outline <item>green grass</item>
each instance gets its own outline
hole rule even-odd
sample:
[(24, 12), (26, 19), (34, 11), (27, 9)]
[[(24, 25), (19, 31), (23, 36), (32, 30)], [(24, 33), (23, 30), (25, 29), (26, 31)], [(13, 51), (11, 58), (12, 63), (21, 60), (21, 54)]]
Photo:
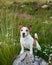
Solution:
[[(27, 2), (33, 2), (37, 1), (42, 2), (46, 2), (47, 0), (0, 0), (0, 6), (4, 5), (7, 6), (8, 6), (14, 2), (22, 2), (20, 3)], [(50, 1), (52, 0), (49, 0)]]
[[(48, 56), (51, 52), (52, 53), (51, 51), (50, 53), (50, 46), (52, 46), (52, 19), (49, 18), (52, 16), (51, 12), (52, 14), (52, 10), (50, 8), (49, 10), (47, 9), (38, 8), (37, 12), (36, 10), (36, 6), (34, 10), (34, 4), (30, 2), (30, 3), (17, 4), (17, 2), (14, 7), (13, 4), (9, 6), (5, 7), (7, 6), (2, 6), (0, 9), (0, 65), (12, 65), (12, 63), (15, 57), (19, 54), (20, 50), (20, 32), (18, 27), (20, 23), (24, 25), (24, 26), (28, 26), (28, 25), (32, 24), (32, 27), (30, 33), (34, 38), (34, 33), (37, 32), (39, 37), (39, 39), (38, 40), (42, 48), (42, 53), (44, 50), (44, 53), (45, 51)], [(28, 18), (21, 16), (17, 15), (17, 13), (21, 13), (19, 14), (24, 13), (28, 15), (32, 16), (32, 17), (28, 19)], [(20, 7), (23, 5), (26, 5), (24, 7)], [(43, 57), (40, 53), (38, 55), (42, 56)], [(46, 55), (45, 60), (47, 57)], [(31, 9), (32, 7), (32, 11)], [(47, 24), (46, 22), (47, 20)]]

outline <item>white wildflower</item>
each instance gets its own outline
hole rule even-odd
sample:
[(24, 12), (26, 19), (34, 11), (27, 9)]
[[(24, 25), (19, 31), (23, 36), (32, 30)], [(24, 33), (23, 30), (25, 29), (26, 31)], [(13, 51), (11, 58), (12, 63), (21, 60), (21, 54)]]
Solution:
[(48, 21), (47, 20), (42, 23), (48, 24)]
[(46, 52), (44, 51), (42, 52), (46, 54)]
[(52, 47), (52, 46), (50, 47), (51, 49)]
[(52, 16), (49, 18), (52, 19)]
[(52, 54), (49, 55), (52, 56)]
[(51, 63), (51, 61), (48, 62)]
[(43, 5), (42, 8), (47, 8), (49, 6), (47, 5)]
[(25, 5), (21, 5), (21, 7), (25, 7)]

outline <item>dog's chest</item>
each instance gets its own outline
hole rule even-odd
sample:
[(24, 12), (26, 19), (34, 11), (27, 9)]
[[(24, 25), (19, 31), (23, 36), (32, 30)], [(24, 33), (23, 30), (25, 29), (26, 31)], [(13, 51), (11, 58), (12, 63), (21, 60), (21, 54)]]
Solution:
[(33, 43), (33, 39), (30, 37), (28, 37), (24, 39), (22, 37), (21, 40), (21, 44), (26, 48), (30, 48), (30, 47)]

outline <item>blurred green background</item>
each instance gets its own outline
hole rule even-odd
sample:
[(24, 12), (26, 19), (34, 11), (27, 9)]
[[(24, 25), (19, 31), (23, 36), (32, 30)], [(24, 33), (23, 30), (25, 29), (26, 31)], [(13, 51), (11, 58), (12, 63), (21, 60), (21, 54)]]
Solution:
[(44, 52), (46, 54), (44, 56), (40, 54), (42, 53), (37, 54), (40, 55), (42, 57), (47, 56), (44, 58), (47, 59), (48, 62), (48, 57), (51, 52), (52, 54), (52, 51), (49, 50), (52, 50), (51, 48), (52, 44), (52, 7), (51, 9), (52, 6), (52, 5), (51, 5), (45, 1), (41, 0), (37, 0), (38, 4), (40, 1), (41, 3), (39, 4), (44, 3), (46, 2), (48, 4), (48, 8), (43, 8), (45, 9), (41, 8), (42, 7), (38, 5), (37, 7), (37, 5), (35, 1), (36, 0), (0, 0), (0, 65), (12, 65), (13, 61), (18, 54), (19, 54), (20, 50), (20, 32), (18, 27), (20, 23), (24, 25), (24, 26), (28, 26), (28, 25), (32, 24), (32, 27), (30, 33), (34, 38), (34, 33), (37, 33), (39, 37), (39, 39), (38, 40), (41, 46), (43, 54)]

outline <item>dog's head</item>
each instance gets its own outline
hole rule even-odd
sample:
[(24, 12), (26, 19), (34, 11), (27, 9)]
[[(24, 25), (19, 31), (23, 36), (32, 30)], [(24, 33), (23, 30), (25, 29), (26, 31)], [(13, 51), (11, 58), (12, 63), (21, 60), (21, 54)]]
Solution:
[(30, 29), (32, 26), (32, 25), (27, 26), (29, 27), (24, 27), (23, 25), (19, 25), (20, 33), (21, 37), (26, 38), (24, 37), (28, 36)]

